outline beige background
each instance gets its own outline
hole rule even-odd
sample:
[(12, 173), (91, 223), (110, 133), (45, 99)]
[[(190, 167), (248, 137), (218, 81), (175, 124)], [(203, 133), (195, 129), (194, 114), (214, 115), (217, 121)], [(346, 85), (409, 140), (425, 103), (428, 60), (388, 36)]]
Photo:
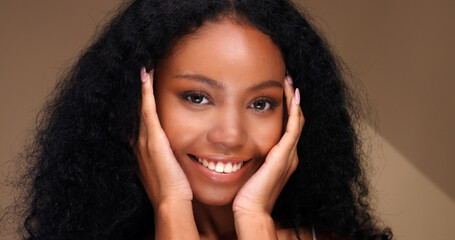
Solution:
[[(378, 214), (387, 225), (391, 226), (397, 239), (453, 239), (455, 235), (455, 145), (455, 98), (452, 93), (455, 89), (455, 53), (454, 49), (455, 35), (455, 2), (448, 0), (418, 1), (365, 0), (336, 1), (300, 0), (297, 5), (304, 6), (313, 18), (313, 22), (322, 29), (334, 49), (350, 67), (354, 80), (362, 82), (364, 91), (368, 94), (373, 114), (365, 120), (365, 130), (366, 148), (371, 151), (373, 169), (371, 173)], [(33, 128), (35, 117), (59, 75), (74, 62), (80, 52), (93, 37), (97, 26), (106, 21), (106, 16), (122, 1), (116, 0), (83, 1), (41, 0), (0, 0), (0, 182), (15, 175), (14, 157), (21, 151), (29, 129)], [(13, 191), (2, 183), (0, 191), (0, 209), (5, 208), (13, 199)], [(6, 238), (17, 239), (13, 234)]]

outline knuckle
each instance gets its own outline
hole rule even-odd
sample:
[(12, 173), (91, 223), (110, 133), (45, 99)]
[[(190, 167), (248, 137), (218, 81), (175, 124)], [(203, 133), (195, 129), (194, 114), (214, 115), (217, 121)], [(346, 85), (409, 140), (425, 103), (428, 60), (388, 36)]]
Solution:
[(142, 149), (144, 148), (146, 141), (146, 137), (142, 136), (139, 136), (137, 146), (137, 148)]
[(295, 157), (292, 162), (291, 165), (291, 169), (293, 173), (297, 168), (298, 164), (298, 159), (299, 158)]
[(296, 130), (292, 132), (292, 138), (295, 140), (299, 138), (300, 133), (299, 129), (296, 129)]
[(143, 95), (147, 95), (148, 90), (146, 86), (142, 86), (141, 90), (142, 94)]
[(155, 113), (153, 109), (147, 108), (144, 107), (142, 110), (142, 114), (144, 121), (144, 123), (149, 123), (153, 118)]
[(141, 160), (142, 161), (147, 154), (146, 155), (147, 151), (145, 147), (139, 147), (139, 149), (137, 151), (136, 158), (137, 156), (138, 160)]

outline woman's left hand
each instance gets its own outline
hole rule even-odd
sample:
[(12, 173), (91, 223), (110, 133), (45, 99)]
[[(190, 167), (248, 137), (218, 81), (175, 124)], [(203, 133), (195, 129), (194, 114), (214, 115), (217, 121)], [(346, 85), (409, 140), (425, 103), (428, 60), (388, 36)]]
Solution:
[[(257, 239), (261, 238), (253, 233), (251, 224), (260, 224), (262, 219), (266, 219), (265, 224), (267, 225), (271, 223), (273, 227), (273, 221), (270, 216), (271, 212), (280, 193), (286, 183), (298, 165), (298, 159), (296, 147), (304, 124), (304, 117), (300, 107), (300, 96), (298, 88), (294, 91), (290, 82), (293, 83), (289, 75), (286, 77), (284, 90), (286, 98), (288, 117), (285, 133), (280, 140), (269, 152), (263, 164), (253, 176), (245, 183), (236, 196), (233, 202), (233, 209), (236, 227), (239, 237), (245, 236), (245, 239), (251, 239), (244, 233)], [(271, 234), (275, 234), (274, 227)], [(250, 225), (247, 229), (246, 225)]]

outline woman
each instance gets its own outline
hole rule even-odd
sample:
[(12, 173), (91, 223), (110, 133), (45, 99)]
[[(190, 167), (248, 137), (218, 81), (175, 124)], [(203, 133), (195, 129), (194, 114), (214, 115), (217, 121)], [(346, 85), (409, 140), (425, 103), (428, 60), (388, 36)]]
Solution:
[(31, 239), (168, 239), (391, 239), (391, 233), (376, 226), (369, 208), (366, 182), (361, 168), (359, 147), (354, 126), (352, 103), (335, 60), (322, 39), (288, 1), (269, 0), (253, 1), (220, 1), (145, 0), (133, 2), (110, 23), (100, 37), (83, 55), (57, 88), (55, 97), (49, 104), (34, 146), (27, 156), (34, 166), (28, 175), (33, 177), (30, 214), (24, 223)]

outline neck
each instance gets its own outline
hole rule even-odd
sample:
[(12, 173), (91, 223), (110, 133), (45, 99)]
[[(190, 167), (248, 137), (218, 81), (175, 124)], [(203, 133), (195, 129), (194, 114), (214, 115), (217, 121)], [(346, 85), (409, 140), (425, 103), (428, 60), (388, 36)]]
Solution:
[(236, 239), (236, 233), (234, 225), (234, 218), (232, 208), (232, 204), (221, 206), (211, 206), (203, 204), (196, 200), (193, 200), (193, 210), (196, 224), (201, 237), (201, 239)]

